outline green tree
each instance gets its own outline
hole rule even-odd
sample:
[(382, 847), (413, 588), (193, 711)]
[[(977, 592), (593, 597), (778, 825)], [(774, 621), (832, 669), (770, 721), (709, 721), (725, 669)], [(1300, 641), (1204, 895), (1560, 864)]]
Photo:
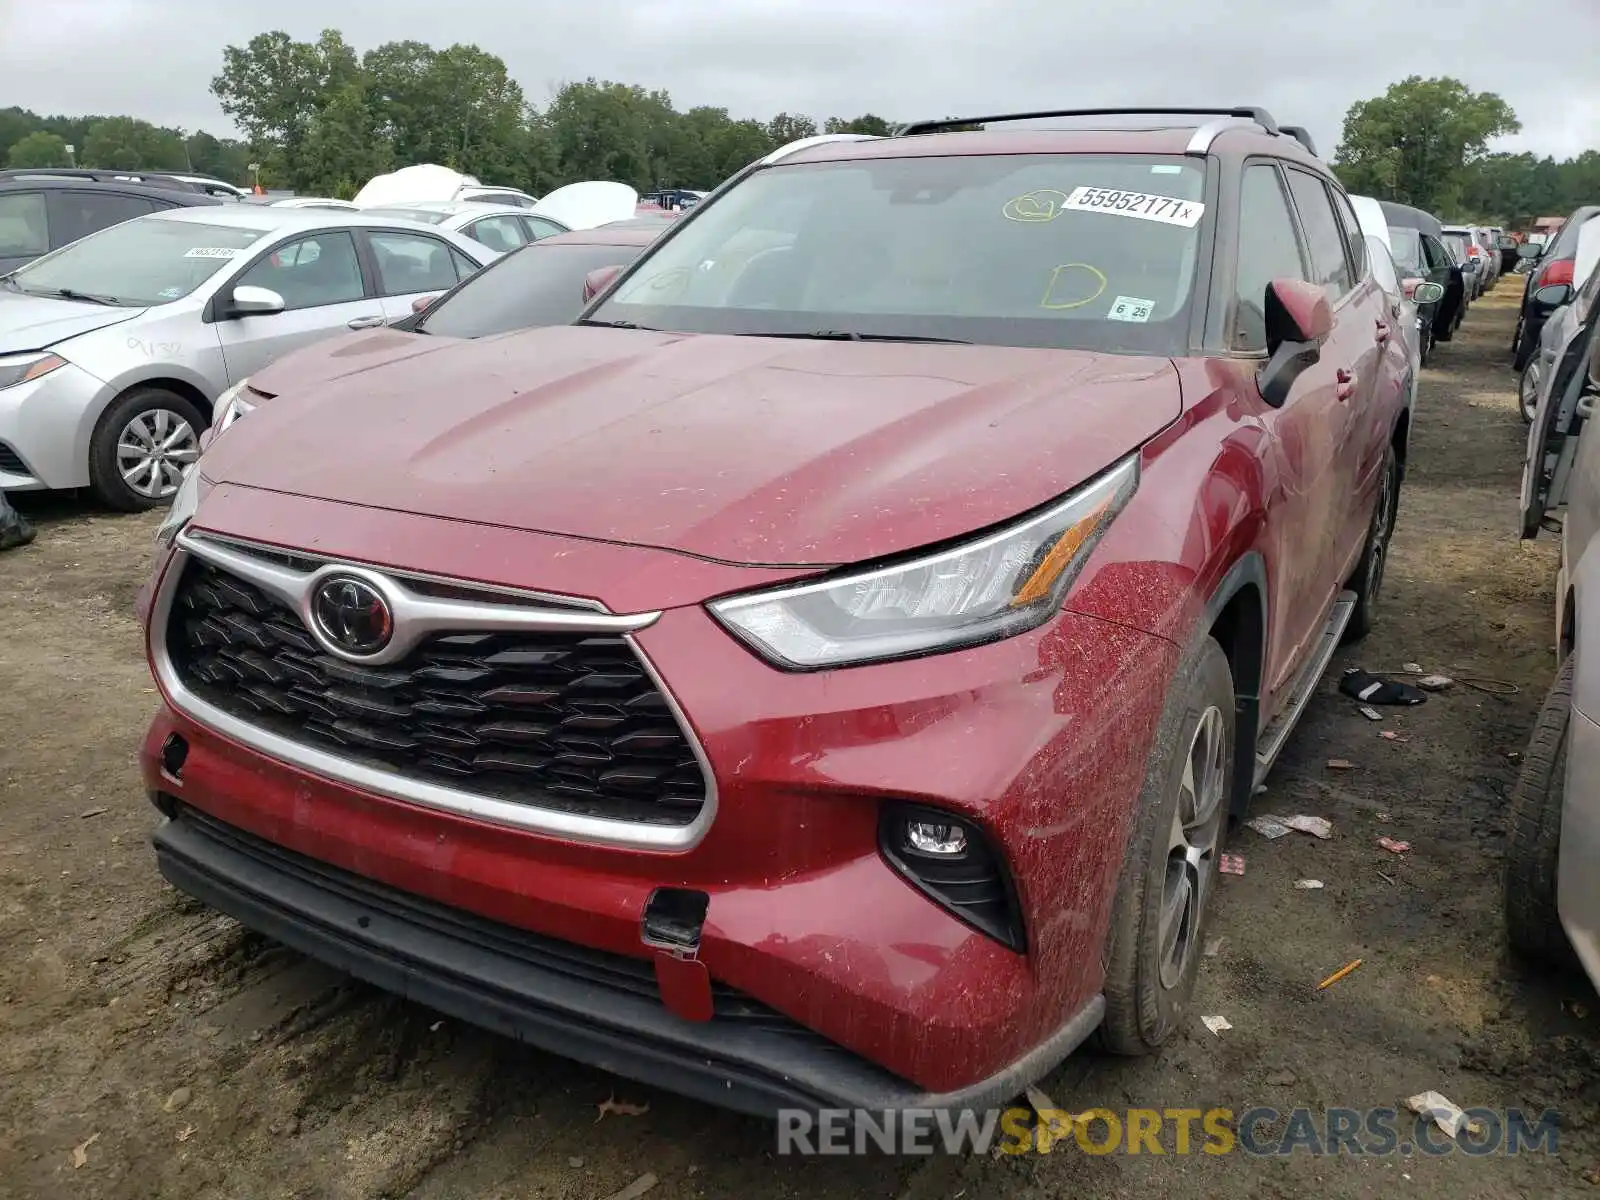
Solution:
[(869, 113), (850, 119), (831, 117), (826, 120), (824, 127), (825, 133), (852, 133), (879, 136), (889, 136), (893, 131), (893, 127), (884, 119), (874, 114)]
[(1490, 138), (1519, 131), (1520, 125), (1509, 105), (1498, 94), (1473, 92), (1457, 79), (1409, 77), (1389, 87), (1383, 96), (1355, 103), (1346, 115), (1334, 167), (1350, 190), (1446, 213), (1462, 201), (1467, 169), (1485, 156)]
[(188, 166), (188, 156), (181, 133), (130, 117), (108, 117), (90, 126), (77, 157), (84, 166), (110, 169), (185, 170)]
[(6, 161), (11, 168), (31, 168), (64, 167), (71, 165), (71, 158), (67, 151), (67, 143), (61, 138), (53, 134), (39, 130), (27, 134), (11, 144)]
[(256, 152), (292, 172), (294, 161), (317, 115), (342, 88), (358, 81), (362, 69), (356, 55), (337, 30), (324, 30), (316, 42), (296, 42), (285, 32), (273, 31), (257, 35), (243, 48), (229, 45), (223, 49), (223, 68), (210, 87), (224, 112), (242, 129)]
[(297, 186), (311, 193), (349, 199), (373, 176), (394, 169), (395, 162), (391, 144), (377, 133), (376, 121), (360, 79), (343, 86), (313, 118), (297, 157), (293, 177)]
[(251, 158), (248, 147), (233, 139), (220, 139), (204, 131), (196, 131), (186, 139), (185, 146), (191, 169), (196, 173), (210, 176), (241, 185), (248, 182), (248, 168)]
[(798, 116), (783, 112), (769, 120), (766, 129), (769, 139), (775, 147), (816, 135), (818, 131), (816, 123), (812, 118), (805, 116)]

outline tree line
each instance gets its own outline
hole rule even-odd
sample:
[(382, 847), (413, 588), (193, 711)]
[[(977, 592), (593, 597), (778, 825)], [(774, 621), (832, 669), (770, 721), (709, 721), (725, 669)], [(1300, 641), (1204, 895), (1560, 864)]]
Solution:
[[(542, 194), (565, 183), (605, 177), (645, 190), (660, 187), (710, 188), (774, 147), (821, 131), (888, 134), (892, 123), (874, 114), (823, 120), (783, 112), (766, 121), (732, 117), (726, 108), (698, 105), (680, 113), (666, 91), (591, 78), (561, 85), (542, 108), (530, 102), (501, 59), (472, 44), (439, 49), (414, 41), (388, 42), (360, 55), (332, 28), (313, 41), (297, 41), (279, 30), (258, 35), (243, 46), (227, 46), (211, 90), (244, 137), (237, 139), (156, 126), (131, 116), (41, 116), (19, 108), (0, 110), (0, 160), (13, 167), (82, 166), (116, 169), (185, 170), (249, 184), (253, 162), (265, 187), (349, 198), (372, 175), (424, 161), (445, 164), (489, 182)], [(1564, 215), (1582, 203), (1600, 203), (1600, 149), (1562, 161), (1530, 154), (1489, 153), (1489, 140), (1522, 128), (1510, 106), (1494, 92), (1474, 92), (1456, 79), (1410, 77), (1349, 108), (1332, 165), (1350, 191), (1416, 205), (1439, 215), (1521, 228), (1542, 214)]]

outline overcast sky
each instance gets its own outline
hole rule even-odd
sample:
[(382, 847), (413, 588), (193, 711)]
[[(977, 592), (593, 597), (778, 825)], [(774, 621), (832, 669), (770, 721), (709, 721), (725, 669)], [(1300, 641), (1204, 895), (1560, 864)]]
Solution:
[(479, 0), (471, 4), (411, 0), (0, 0), (0, 101), (47, 113), (127, 113), (166, 125), (232, 132), (208, 90), (225, 46), (274, 28), (306, 40), (332, 25), (361, 52), (385, 41), (473, 42), (503, 58), (534, 104), (542, 104), (561, 81), (592, 76), (668, 90), (679, 110), (705, 103), (763, 119), (779, 111), (850, 116), (869, 111), (894, 119), (1033, 108), (1119, 104), (1262, 104), (1284, 122), (1309, 126), (1322, 153), (1332, 155), (1347, 107), (1409, 74), (1456, 76), (1473, 89), (1499, 92), (1516, 110), (1524, 131), (1497, 147), (1565, 157), (1600, 145), (1600, 75), (1593, 66), (1600, 41), (1600, 0), (1542, 0), (1522, 18), (1502, 0), (1184, 0), (636, 0)]

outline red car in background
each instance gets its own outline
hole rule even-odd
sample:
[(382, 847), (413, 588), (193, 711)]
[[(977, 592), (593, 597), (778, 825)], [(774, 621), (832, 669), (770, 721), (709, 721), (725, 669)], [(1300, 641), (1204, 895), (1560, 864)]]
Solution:
[(1045, 113), (1069, 128), (1024, 128), (1016, 116), (924, 124), (890, 138), (811, 138), (754, 164), (612, 276), (576, 323), (409, 350), (375, 344), (314, 369), (292, 356), (255, 378), (274, 401), (216, 437), (163, 524), (147, 641), (163, 702), (142, 748), (143, 777), (164, 819), (154, 838), (159, 868), (176, 886), (287, 944), (446, 1012), (620, 1074), (757, 1113), (792, 1107), (985, 1107), (1011, 1098), (1093, 1034), (1116, 1053), (1154, 1052), (1185, 1025), (1226, 826), (1273, 763), (1339, 642), (1372, 625), (1408, 449), (1410, 372), (1347, 197), (1301, 136), (1259, 109), (1121, 111), (1139, 127), (1104, 130), (1101, 112)]

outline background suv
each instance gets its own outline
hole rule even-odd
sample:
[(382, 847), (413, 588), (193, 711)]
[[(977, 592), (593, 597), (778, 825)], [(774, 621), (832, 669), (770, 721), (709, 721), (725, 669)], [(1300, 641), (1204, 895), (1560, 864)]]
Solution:
[(0, 276), (45, 254), (114, 224), (146, 214), (178, 208), (218, 205), (224, 202), (198, 192), (161, 189), (134, 183), (0, 172)]

